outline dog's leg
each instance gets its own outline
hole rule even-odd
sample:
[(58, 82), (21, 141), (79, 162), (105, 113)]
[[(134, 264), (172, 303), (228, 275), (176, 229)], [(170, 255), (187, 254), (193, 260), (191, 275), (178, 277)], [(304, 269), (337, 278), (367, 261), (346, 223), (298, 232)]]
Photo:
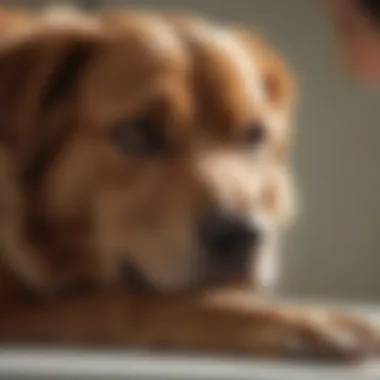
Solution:
[(71, 299), (50, 301), (38, 306), (30, 305), (7, 313), (3, 311), (0, 320), (0, 342), (48, 342), (86, 345), (93, 344), (140, 348), (161, 348), (199, 352), (211, 352), (225, 354), (241, 353), (255, 356), (282, 357), (342, 360), (356, 359), (376, 351), (378, 332), (374, 331), (363, 322), (352, 318), (345, 318), (345, 323), (334, 315), (272, 308), (244, 303), (213, 302), (208, 298), (152, 297), (117, 292)]

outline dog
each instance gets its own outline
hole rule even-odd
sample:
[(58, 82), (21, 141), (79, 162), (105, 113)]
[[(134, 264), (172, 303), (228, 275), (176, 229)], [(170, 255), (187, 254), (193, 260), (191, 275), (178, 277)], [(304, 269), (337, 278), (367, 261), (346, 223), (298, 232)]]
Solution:
[(33, 13), (16, 10), (0, 11), (0, 303), (0, 342), (53, 342), (57, 344), (99, 345), (153, 349), (160, 348), (229, 354), (237, 352), (254, 356), (349, 360), (377, 354), (380, 342), (378, 330), (365, 321), (344, 314), (314, 310), (301, 310), (271, 305), (252, 297), (273, 285), (276, 278), (276, 258), (279, 240), (289, 226), (296, 206), (290, 160), (297, 92), (294, 78), (284, 59), (260, 37), (244, 28), (216, 24), (193, 15), (169, 13), (158, 14), (134, 11), (85, 14), (78, 11), (49, 11)]

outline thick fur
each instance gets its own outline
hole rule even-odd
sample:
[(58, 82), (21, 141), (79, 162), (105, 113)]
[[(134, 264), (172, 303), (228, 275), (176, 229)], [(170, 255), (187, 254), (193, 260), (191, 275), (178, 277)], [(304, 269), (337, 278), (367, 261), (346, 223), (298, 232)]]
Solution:
[[(57, 343), (104, 344), (151, 348), (161, 346), (177, 349), (211, 350), (225, 353), (237, 351), (259, 355), (325, 358), (350, 358), (377, 350), (378, 332), (365, 322), (332, 313), (304, 312), (266, 306), (262, 303), (252, 304), (249, 294), (273, 283), (277, 241), (287, 224), (294, 208), (289, 156), (293, 131), (291, 127), (294, 104), (294, 82), (285, 64), (266, 44), (246, 30), (218, 26), (194, 17), (169, 14), (162, 15), (133, 12), (88, 15), (77, 12), (49, 12), (34, 14), (4, 10), (0, 15), (0, 184), (0, 303), (0, 338), (4, 341), (52, 341)], [(207, 255), (195, 232), (203, 212), (214, 204), (231, 212), (243, 214), (262, 226), (265, 232), (262, 244), (256, 248), (244, 271), (238, 273), (220, 272), (205, 259)], [(163, 154), (140, 157), (121, 150), (115, 137), (115, 126), (132, 121), (141, 115), (156, 122), (166, 140)], [(256, 125), (263, 127), (265, 139), (259, 147), (249, 148), (245, 139), (249, 128)], [(138, 290), (125, 268), (130, 269), (149, 289)], [(247, 295), (231, 296), (214, 288), (232, 290), (237, 287), (248, 291)]]

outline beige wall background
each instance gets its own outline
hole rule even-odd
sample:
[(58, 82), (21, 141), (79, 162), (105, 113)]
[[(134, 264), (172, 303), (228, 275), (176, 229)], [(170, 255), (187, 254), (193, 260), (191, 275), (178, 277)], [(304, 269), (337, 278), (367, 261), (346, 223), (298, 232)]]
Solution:
[[(303, 201), (303, 213), (298, 225), (288, 237), (282, 259), (282, 276), (278, 289), (280, 293), (287, 295), (380, 300), (380, 90), (362, 87), (348, 76), (339, 64), (339, 56), (331, 27), (317, 0), (139, 0), (131, 1), (116, 0), (112, 1), (95, 1), (95, 3), (114, 3), (159, 9), (186, 9), (219, 19), (240, 22), (256, 27), (278, 47), (292, 64), (300, 81), (301, 93), (296, 150), (294, 159)], [(82, 3), (92, 4), (90, 0)]]

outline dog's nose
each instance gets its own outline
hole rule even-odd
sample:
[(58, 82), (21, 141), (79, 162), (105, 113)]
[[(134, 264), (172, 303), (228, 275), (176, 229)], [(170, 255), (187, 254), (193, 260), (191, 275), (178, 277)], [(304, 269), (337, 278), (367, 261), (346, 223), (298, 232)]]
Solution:
[(251, 251), (261, 240), (261, 230), (246, 218), (239, 214), (214, 212), (205, 216), (201, 225), (201, 241), (208, 254), (219, 261), (224, 261), (227, 263), (241, 262), (243, 259), (248, 258)]

